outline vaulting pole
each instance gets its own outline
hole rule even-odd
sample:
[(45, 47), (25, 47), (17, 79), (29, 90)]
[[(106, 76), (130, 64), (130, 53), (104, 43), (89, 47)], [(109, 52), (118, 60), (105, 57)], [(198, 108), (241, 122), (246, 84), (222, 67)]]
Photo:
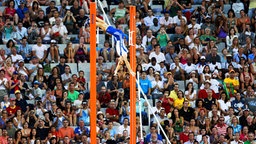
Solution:
[(97, 114), (96, 105), (96, 94), (97, 96), (96, 89), (96, 2), (90, 2), (90, 111), (91, 109), (90, 116), (90, 134), (91, 144), (96, 144), (96, 112)]
[[(136, 144), (136, 81), (136, 77), (133, 77), (131, 74), (130, 77), (130, 144)], [(131, 39), (130, 47), (129, 51), (130, 55), (130, 64), (133, 71), (134, 73), (136, 70), (136, 33), (136, 26), (135, 22), (136, 8), (135, 6), (130, 6), (130, 35), (129, 39)]]

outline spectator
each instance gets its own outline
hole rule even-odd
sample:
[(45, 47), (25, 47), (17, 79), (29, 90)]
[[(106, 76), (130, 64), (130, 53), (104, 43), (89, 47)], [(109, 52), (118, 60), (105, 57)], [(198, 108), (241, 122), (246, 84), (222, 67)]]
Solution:
[(49, 5), (46, 9), (46, 14), (48, 18), (52, 17), (53, 15), (53, 13), (56, 9), (58, 12), (58, 8), (55, 6), (56, 2), (55, 1), (51, 1)]
[(82, 25), (83, 27), (88, 18), (89, 17), (85, 16), (85, 10), (83, 9), (79, 9), (79, 14), (77, 17), (75, 14), (76, 18), (75, 16), (76, 21), (75, 28), (79, 29), (82, 28)]
[[(79, 120), (82, 120), (87, 127), (90, 123), (90, 109), (88, 107), (88, 103), (85, 101), (82, 102), (82, 107), (78, 110), (79, 116)], [(76, 122), (76, 119), (73, 119), (74, 122)], [(74, 114), (74, 118), (77, 118), (75, 116)], [(76, 125), (76, 123), (73, 124)]]
[(79, 42), (79, 44), (75, 46), (74, 51), (74, 58), (76, 63), (83, 63), (87, 62), (89, 58), (88, 55), (88, 51), (85, 44), (84, 43), (84, 38), (82, 37), (80, 37)]
[(154, 141), (158, 141), (162, 142), (162, 136), (159, 134), (158, 134), (156, 130), (157, 130), (156, 127), (157, 126), (151, 126), (150, 128), (150, 132), (147, 136), (146, 134), (146, 141), (144, 142), (150, 142), (152, 138), (152, 134), (154, 138)]
[(28, 35), (27, 30), (24, 26), (23, 28), (23, 23), (24, 22), (20, 21), (19, 20), (18, 25), (16, 28), (16, 31), (14, 39), (17, 43), (20, 43), (23, 37), (27, 37)]
[(109, 14), (112, 19), (113, 19), (113, 23), (117, 22), (121, 24), (125, 24), (126, 23), (126, 19), (125, 19), (127, 11), (128, 12), (129, 12), (125, 7), (124, 3), (125, 2), (121, 1), (118, 3), (118, 7), (116, 8), (111, 9), (110, 13)]
[(73, 128), (69, 127), (69, 123), (68, 120), (63, 120), (63, 127), (59, 129), (59, 133), (57, 137), (60, 139), (64, 139), (62, 138), (67, 137), (71, 139), (74, 139), (75, 137)]
[(61, 43), (61, 44), (65, 43), (65, 40), (66, 42), (68, 32), (65, 25), (61, 25), (61, 20), (60, 18), (56, 18), (56, 23), (52, 28), (50, 34), (51, 32), (51, 36), (53, 40), (54, 39), (58, 42), (56, 43)]
[(39, 10), (38, 13), (38, 17), (35, 19), (36, 23), (40, 29), (41, 28), (45, 26), (43, 25), (46, 25), (46, 23), (49, 24), (49, 19), (48, 19), (46, 15), (45, 17), (45, 14), (43, 10)]
[(109, 102), (109, 106), (106, 110), (106, 118), (113, 122), (113, 124), (118, 126), (120, 125), (119, 122), (119, 112), (116, 108), (116, 105), (114, 100), (113, 99)]
[(84, 136), (85, 135), (89, 135), (89, 133), (90, 135), (89, 130), (85, 125), (83, 120), (79, 120), (79, 125), (75, 128), (75, 132), (74, 130), (76, 140), (82, 140)]
[(153, 35), (152, 30), (148, 29), (150, 30), (147, 30), (147, 34), (142, 38), (142, 44), (146, 47), (150, 46), (151, 45), (152, 47), (153, 48), (149, 51), (153, 50), (154, 45), (150, 43), (152, 43), (153, 38), (155, 38)]

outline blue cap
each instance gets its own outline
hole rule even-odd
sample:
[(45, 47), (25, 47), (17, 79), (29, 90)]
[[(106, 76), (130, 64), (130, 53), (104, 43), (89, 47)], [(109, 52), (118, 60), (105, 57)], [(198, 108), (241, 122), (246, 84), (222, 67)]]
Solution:
[(34, 84), (38, 84), (39, 86), (40, 82), (36, 80), (35, 82), (34, 80)]
[(13, 75), (18, 75), (18, 73), (19, 72), (15, 71), (14, 70)]

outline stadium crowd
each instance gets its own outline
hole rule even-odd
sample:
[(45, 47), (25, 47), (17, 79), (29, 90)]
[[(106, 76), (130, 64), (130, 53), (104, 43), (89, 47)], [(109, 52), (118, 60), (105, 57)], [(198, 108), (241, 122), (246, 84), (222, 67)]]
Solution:
[[(137, 143), (142, 144), (159, 144), (168, 143), (167, 139), (173, 144), (254, 144), (256, 132), (256, 94), (255, 90), (256, 62), (255, 32), (256, 28), (256, 11), (249, 8), (250, 0), (123, 0), (102, 0), (104, 10), (114, 26), (122, 31), (128, 36), (124, 38), (129, 49), (129, 5), (136, 5), (136, 47), (137, 67), (135, 71), (139, 73), (142, 92), (137, 91), (136, 113), (137, 135)], [(90, 29), (89, 24), (90, 0), (1, 0), (0, 5), (4, 10), (0, 14), (0, 45), (0, 116), (0, 144), (86, 144), (90, 143), (90, 99), (89, 78), (84, 74), (90, 71), (85, 68), (76, 72), (69, 66), (73, 63), (90, 63), (89, 46), (90, 41)], [(124, 64), (115, 76), (114, 73), (118, 60), (115, 48), (115, 44), (111, 42), (111, 37), (100, 30), (100, 34), (106, 37), (100, 37), (97, 49), (97, 138), (98, 144), (122, 144), (129, 143), (130, 135), (129, 79), (130, 75)], [(101, 10), (97, 8), (97, 18), (106, 19)], [(161, 125), (167, 137), (158, 129)], [(59, 45), (66, 45), (62, 50)], [(144, 94), (139, 100), (139, 93)], [(151, 102), (147, 103), (144, 96)], [(141, 123), (144, 129), (139, 128)], [(51, 63), (57, 66), (51, 67)]]

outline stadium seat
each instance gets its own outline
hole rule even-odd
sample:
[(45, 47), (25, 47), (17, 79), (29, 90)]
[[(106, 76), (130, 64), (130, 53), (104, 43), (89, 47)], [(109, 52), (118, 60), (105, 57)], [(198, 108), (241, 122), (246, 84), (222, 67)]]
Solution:
[(230, 4), (226, 4), (225, 3), (223, 12), (226, 14), (228, 14), (228, 12), (231, 8), (231, 5)]
[(225, 43), (223, 42), (221, 42), (217, 44), (218, 49), (218, 53), (221, 53), (222, 51), (225, 47)]
[(182, 79), (181, 81), (176, 81), (176, 84), (177, 82), (179, 86), (179, 90), (180, 90), (184, 91), (185, 89), (185, 83)]

